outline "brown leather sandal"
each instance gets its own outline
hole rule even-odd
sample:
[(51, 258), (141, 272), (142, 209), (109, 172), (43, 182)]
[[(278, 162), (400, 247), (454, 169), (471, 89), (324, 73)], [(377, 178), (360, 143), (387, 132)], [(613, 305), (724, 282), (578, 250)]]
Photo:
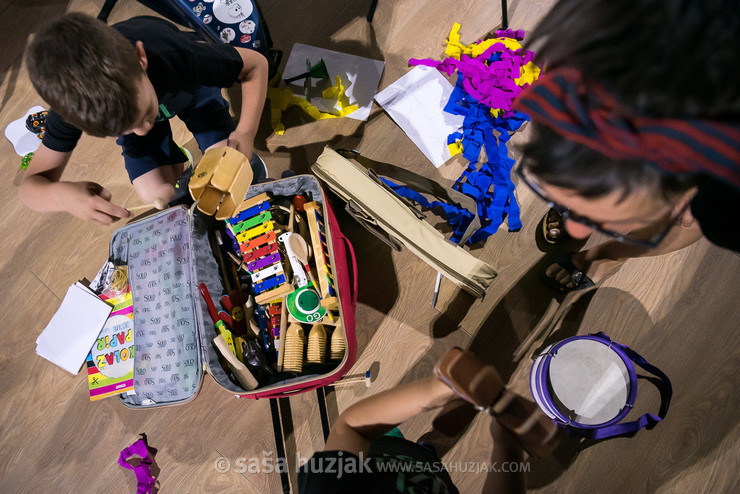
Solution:
[[(548, 244), (552, 246), (558, 245), (566, 241), (571, 239), (570, 235), (566, 232), (564, 222), (559, 212), (556, 209), (552, 208), (545, 213), (539, 224), (539, 229), (535, 232)], [(560, 225), (557, 228), (559, 232), (558, 236), (553, 238), (550, 234), (550, 230), (548, 226), (550, 222), (550, 217), (551, 213), (557, 216)]]
[(535, 403), (507, 389), (496, 369), (490, 365), (483, 365), (472, 352), (455, 347), (448, 351), (437, 364), (434, 369), (435, 376), (447, 385), (462, 398), (475, 406), (479, 411), (483, 411), (495, 417), (501, 425), (512, 433), (518, 440), (523, 449), (533, 456), (546, 456), (556, 447), (559, 441), (557, 425), (541, 411)]

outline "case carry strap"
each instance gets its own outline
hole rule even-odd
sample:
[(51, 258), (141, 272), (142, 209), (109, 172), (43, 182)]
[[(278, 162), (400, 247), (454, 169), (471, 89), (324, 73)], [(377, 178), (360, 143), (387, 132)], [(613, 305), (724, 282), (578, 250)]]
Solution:
[[(435, 181), (406, 169), (388, 163), (377, 161), (362, 155), (356, 150), (339, 149), (335, 151), (346, 159), (351, 159), (369, 170), (371, 178), (375, 179), (379, 184), (390, 191), (409, 207), (419, 219), (424, 220), (424, 215), (409, 200), (398, 194), (378, 176), (384, 176), (403, 183), (408, 188), (418, 193), (423, 193), (431, 195), (443, 201), (457, 206), (467, 211), (471, 215), (472, 220), (465, 229), (458, 245), (463, 245), (473, 233), (482, 227), (477, 211), (477, 206), (474, 199), (452, 188), (446, 187)], [(394, 239), (396, 246), (390, 244), (395, 250), (400, 250), (400, 243)], [(358, 218), (363, 222), (371, 222), (365, 218)]]
[(104, 4), (101, 8), (100, 12), (97, 16), (97, 19), (107, 23), (108, 18), (113, 8), (117, 2), (117, 0), (105, 0)]
[[(656, 376), (658, 380), (655, 384), (660, 391), (661, 399), (661, 405), (657, 416), (651, 413), (647, 413), (641, 416), (636, 420), (628, 422), (616, 424), (593, 430), (591, 438), (597, 440), (616, 436), (633, 434), (643, 428), (651, 429), (666, 416), (672, 395), (672, 386), (668, 377), (656, 367), (649, 363), (639, 354), (627, 346), (612, 341), (603, 331), (592, 335), (602, 339), (623, 351), (630, 359), (633, 362), (646, 371)], [(636, 386), (637, 382), (630, 382), (630, 386)]]

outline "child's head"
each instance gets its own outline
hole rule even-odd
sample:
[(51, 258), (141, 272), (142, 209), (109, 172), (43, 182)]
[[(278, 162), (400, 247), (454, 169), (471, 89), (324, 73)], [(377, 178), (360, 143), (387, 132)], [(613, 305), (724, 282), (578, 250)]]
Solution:
[(143, 82), (148, 83), (141, 60), (134, 45), (117, 31), (91, 16), (80, 13), (68, 13), (41, 26), (27, 47), (25, 56), (31, 80), (36, 90), (52, 109), (61, 115), (65, 120), (93, 136), (118, 136), (136, 127), (141, 115), (139, 96)]

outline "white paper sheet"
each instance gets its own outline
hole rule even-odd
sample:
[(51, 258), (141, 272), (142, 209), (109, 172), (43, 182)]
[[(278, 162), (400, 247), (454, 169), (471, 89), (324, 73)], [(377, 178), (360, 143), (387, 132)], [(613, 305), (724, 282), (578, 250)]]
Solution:
[(37, 339), (36, 353), (73, 374), (77, 374), (109, 315), (112, 307), (93, 294), (86, 288), (78, 283), (70, 286), (60, 307), (44, 330)]
[(375, 99), (434, 165), (438, 167), (445, 163), (451, 156), (447, 144), (447, 138), (449, 134), (460, 131), (465, 117), (448, 113), (443, 110), (454, 88), (436, 69), (424, 66), (417, 66), (385, 89), (376, 95)]
[(29, 115), (45, 110), (40, 106), (34, 106), (27, 111), (24, 116), (11, 122), (6, 128), (4, 133), (6, 137), (12, 144), (16, 153), (22, 157), (31, 152), (35, 152), (41, 142), (37, 135), (29, 131), (26, 127), (26, 120)]
[[(335, 85), (336, 75), (340, 77), (350, 104), (357, 104), (359, 108), (345, 117), (364, 121), (368, 118), (385, 63), (381, 61), (296, 43), (293, 47), (283, 73), (284, 80), (306, 72), (306, 58), (313, 65), (323, 59), (330, 77), (329, 81), (312, 78), (311, 103), (322, 111), (327, 111), (331, 112), (332, 108), (326, 108), (325, 101), (321, 97), (321, 90)], [(296, 95), (303, 95), (303, 88), (304, 80), (300, 79), (290, 84), (291, 88)]]

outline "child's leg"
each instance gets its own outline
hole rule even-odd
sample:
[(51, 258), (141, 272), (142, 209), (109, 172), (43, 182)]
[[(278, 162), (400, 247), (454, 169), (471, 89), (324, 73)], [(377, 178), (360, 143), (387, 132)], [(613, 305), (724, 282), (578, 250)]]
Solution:
[(153, 203), (158, 200), (162, 200), (168, 203), (175, 197), (175, 185), (188, 165), (188, 159), (173, 140), (170, 126), (168, 121), (158, 121), (146, 136), (131, 134), (118, 137), (117, 143), (122, 147), (125, 164), (130, 179), (140, 199), (145, 203)]
[(201, 152), (214, 147), (225, 146), (229, 135), (236, 129), (236, 125), (229, 112), (229, 103), (222, 97), (220, 88), (206, 87), (200, 87), (194, 91), (191, 105), (177, 114), (186, 125), (188, 129), (194, 136)]
[(158, 200), (162, 200), (168, 204), (175, 196), (175, 189), (174, 184), (177, 180), (177, 170), (183, 170), (182, 164), (177, 165), (167, 165), (156, 168), (139, 176), (132, 181), (134, 188), (143, 203), (151, 204)]
[[(193, 134), (201, 151), (204, 152), (209, 149), (227, 145), (228, 137), (235, 130), (236, 125), (229, 112), (229, 103), (222, 97), (220, 88), (202, 87), (194, 91), (193, 104), (178, 114), (188, 128)], [(254, 175), (253, 183), (258, 183), (267, 178), (267, 170), (263, 160), (253, 153), (250, 160)]]

